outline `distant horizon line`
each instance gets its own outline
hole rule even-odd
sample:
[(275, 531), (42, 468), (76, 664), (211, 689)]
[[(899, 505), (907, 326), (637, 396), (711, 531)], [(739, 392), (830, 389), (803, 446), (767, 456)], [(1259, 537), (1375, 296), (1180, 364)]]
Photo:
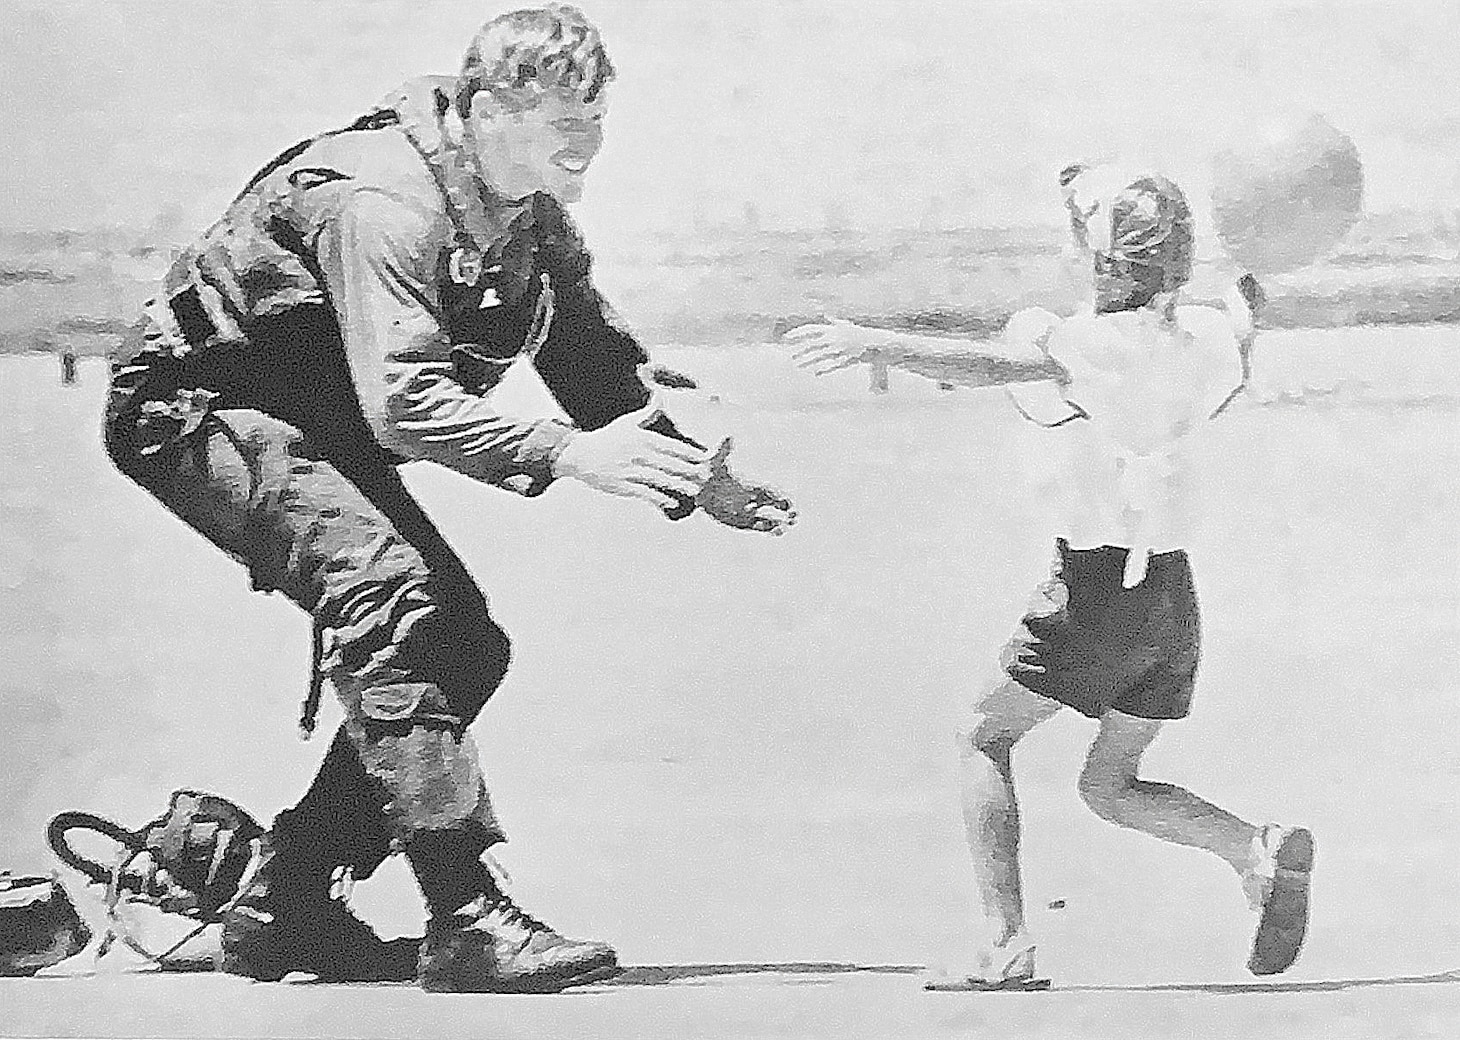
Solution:
[[(645, 229), (642, 237), (658, 240), (687, 240), (708, 235), (731, 237), (793, 237), (808, 236), (849, 237), (891, 234), (948, 234), (1001, 232), (1064, 235), (1068, 229), (1063, 222), (1034, 220), (1003, 223), (911, 224), (850, 223), (829, 228), (824, 222), (793, 226), (779, 225), (760, 227), (729, 220)], [(83, 239), (113, 236), (127, 238), (135, 243), (159, 247), (184, 245), (205, 230), (206, 225), (180, 237), (174, 232), (162, 232), (147, 223), (61, 226), (42, 228), (0, 224), (0, 238), (53, 238), (71, 236)], [(1364, 211), (1356, 226), (1375, 220), (1414, 220), (1443, 221), (1445, 227), (1460, 231), (1460, 204), (1453, 206), (1395, 206)]]

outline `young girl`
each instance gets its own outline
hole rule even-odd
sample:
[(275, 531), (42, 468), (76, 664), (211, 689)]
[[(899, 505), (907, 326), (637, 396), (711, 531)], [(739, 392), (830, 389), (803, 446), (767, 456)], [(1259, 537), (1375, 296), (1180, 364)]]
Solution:
[(1043, 989), (1050, 983), (1035, 974), (1035, 946), (1026, 929), (1018, 857), (1020, 827), (1010, 751), (1022, 736), (1065, 706), (1097, 721), (1099, 727), (1077, 784), (1084, 802), (1105, 820), (1219, 856), (1236, 872), (1260, 916), (1248, 966), (1256, 975), (1282, 972), (1294, 962), (1304, 938), (1314, 843), (1308, 830), (1250, 824), (1181, 788), (1140, 778), (1141, 758), (1166, 722), (1189, 714), (1200, 645), (1198, 609), (1187, 552), (1192, 522), (1187, 504), (1190, 435), (1227, 404), (1245, 376), (1239, 338), (1250, 342), (1251, 312), (1261, 293), (1250, 277), (1241, 283), (1245, 306), (1227, 323), (1214, 308), (1176, 308), (1177, 292), (1191, 279), (1194, 242), (1190, 209), (1179, 187), (1161, 176), (1143, 175), (1081, 211), (1093, 267), (1093, 306), (1065, 320), (1037, 310), (1016, 316), (999, 340), (975, 344), (864, 329), (842, 322), (793, 330), (802, 364), (825, 372), (874, 357), (888, 364), (970, 386), (1041, 383), (1058, 406), (1047, 422), (1057, 457), (1055, 567), (1001, 655), (1000, 676), (981, 693), (959, 735), (964, 816), (987, 933), (971, 976), (929, 981), (933, 989)]

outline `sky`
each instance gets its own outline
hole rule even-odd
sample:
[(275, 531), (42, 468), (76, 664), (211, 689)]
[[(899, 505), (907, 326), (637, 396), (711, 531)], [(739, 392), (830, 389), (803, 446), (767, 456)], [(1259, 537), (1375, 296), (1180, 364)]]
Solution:
[[(1209, 155), (1268, 118), (1318, 111), (1353, 137), (1365, 162), (1367, 208), (1421, 207), (1460, 212), (1460, 6), (1443, 0), (1381, 3), (1013, 2), (946, 0), (579, 0), (603, 32), (620, 77), (611, 88), (607, 144), (590, 177), (578, 217), (601, 241), (628, 242), (648, 231), (753, 221), (767, 228), (1001, 225), (1059, 220), (1052, 173), (1074, 157), (1147, 156), (1198, 186)], [(211, 221), (255, 169), (294, 141), (349, 122), (406, 77), (453, 71), (474, 28), (510, 4), (434, 0), (5, 0), (0, 18), (0, 135), (4, 141), (0, 229), (155, 225), (187, 234)]]

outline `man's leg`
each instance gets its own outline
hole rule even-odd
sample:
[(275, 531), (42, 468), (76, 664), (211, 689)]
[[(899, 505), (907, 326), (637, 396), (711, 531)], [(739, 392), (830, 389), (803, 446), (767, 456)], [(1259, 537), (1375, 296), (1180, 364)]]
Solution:
[(1033, 947), (1026, 941), (1024, 907), (1019, 860), (1020, 820), (1012, 773), (1012, 748), (1025, 734), (1060, 710), (1057, 701), (1035, 694), (1007, 677), (999, 678), (984, 692), (973, 708), (971, 717), (957, 734), (964, 823), (982, 915), (978, 976), (986, 982), (1033, 977)]
[[(504, 676), (509, 657), (508, 639), (490, 618), (485, 598), (392, 469), (361, 482), (370, 501), (411, 544), (430, 579), (410, 581), (384, 583), (385, 601), (401, 605), (380, 619), (379, 594), (361, 599), (359, 581), (334, 582), (314, 614), (332, 634), (328, 674), (347, 707), (346, 731), (367, 773), (385, 783), (388, 824), (411, 864), (431, 914), (421, 951), (419, 979), (425, 989), (439, 991), (553, 991), (617, 974), (617, 955), (606, 944), (568, 939), (516, 907), (481, 860), (487, 848), (504, 838), (493, 814), (473, 743), (466, 730)], [(390, 632), (391, 644), (382, 650), (375, 632)]]
[[(346, 721), (314, 785), (299, 805), (280, 815), (271, 859), (225, 926), (225, 953), (244, 974), (273, 978), (289, 970), (320, 970), (340, 961), (318, 926), (332, 868), (344, 865), (367, 875), (389, 847), (405, 848), (440, 930), (483, 925), (455, 944), (451, 971), (433, 973), (434, 988), (560, 988), (616, 962), (603, 944), (573, 943), (519, 912), (500, 891), (479, 857), (502, 838), (467, 727), (501, 680), (509, 657), (508, 639), (488, 614), (485, 598), (391, 469), (343, 463), (354, 479), (317, 454), (295, 428), (258, 412), (213, 412), (191, 436), (148, 459), (129, 453), (127, 430), (109, 428), (109, 446), (119, 465), (206, 537), (248, 566), (255, 589), (281, 591), (314, 616), (322, 667), (345, 707)], [(456, 913), (475, 900), (483, 904), (468, 921)]]
[[(321, 638), (321, 667), (346, 709), (342, 744), (352, 749), (360, 769), (352, 789), (373, 798), (392, 846), (404, 850), (428, 905), (431, 916), (419, 955), (418, 980), (430, 990), (552, 991), (616, 973), (616, 954), (604, 944), (567, 939), (515, 907), (481, 859), (489, 846), (506, 839), (493, 813), (476, 747), (467, 729), (505, 676), (511, 652), (507, 636), (491, 618), (485, 597), (392, 468), (313, 459), (294, 449), (288, 492), (280, 496), (279, 527), (288, 535), (289, 557), (279, 588), (308, 602)], [(378, 836), (366, 814), (355, 829), (355, 838)], [(351, 850), (373, 861), (377, 847)], [(342, 470), (353, 478), (341, 484)]]
[[(175, 515), (248, 568), (255, 590), (283, 590), (300, 606), (310, 610), (319, 598), (312, 575), (327, 569), (330, 562), (308, 548), (312, 536), (346, 515), (333, 499), (348, 496), (348, 486), (336, 475), (334, 488), (301, 486), (294, 478), (309, 468), (292, 455), (301, 438), (298, 430), (255, 411), (227, 411), (205, 415), (199, 427), (184, 437), (150, 442), (131, 411), (119, 407), (108, 414), (107, 449), (120, 470), (158, 498)], [(415, 977), (415, 941), (383, 942), (331, 894), (334, 876), (341, 867), (365, 877), (389, 850), (380, 796), (366, 784), (354, 747), (337, 739), (301, 805), (280, 814), (267, 838), (265, 860), (225, 927), (225, 968), (261, 978), (277, 978), (292, 970), (313, 970), (342, 980), (407, 979)], [(252, 945), (241, 957), (238, 935), (250, 932)]]

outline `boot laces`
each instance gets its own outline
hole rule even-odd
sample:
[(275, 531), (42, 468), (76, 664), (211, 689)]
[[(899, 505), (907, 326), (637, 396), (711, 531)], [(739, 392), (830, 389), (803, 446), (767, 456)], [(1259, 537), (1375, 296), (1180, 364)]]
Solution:
[(495, 911), (501, 916), (506, 924), (517, 927), (529, 932), (544, 932), (556, 934), (550, 926), (521, 908), (513, 901), (507, 891), (511, 883), (510, 875), (498, 860), (488, 852), (483, 854), (483, 861), (491, 875), (495, 892), (487, 892), (484, 897), (484, 903), (487, 909)]

